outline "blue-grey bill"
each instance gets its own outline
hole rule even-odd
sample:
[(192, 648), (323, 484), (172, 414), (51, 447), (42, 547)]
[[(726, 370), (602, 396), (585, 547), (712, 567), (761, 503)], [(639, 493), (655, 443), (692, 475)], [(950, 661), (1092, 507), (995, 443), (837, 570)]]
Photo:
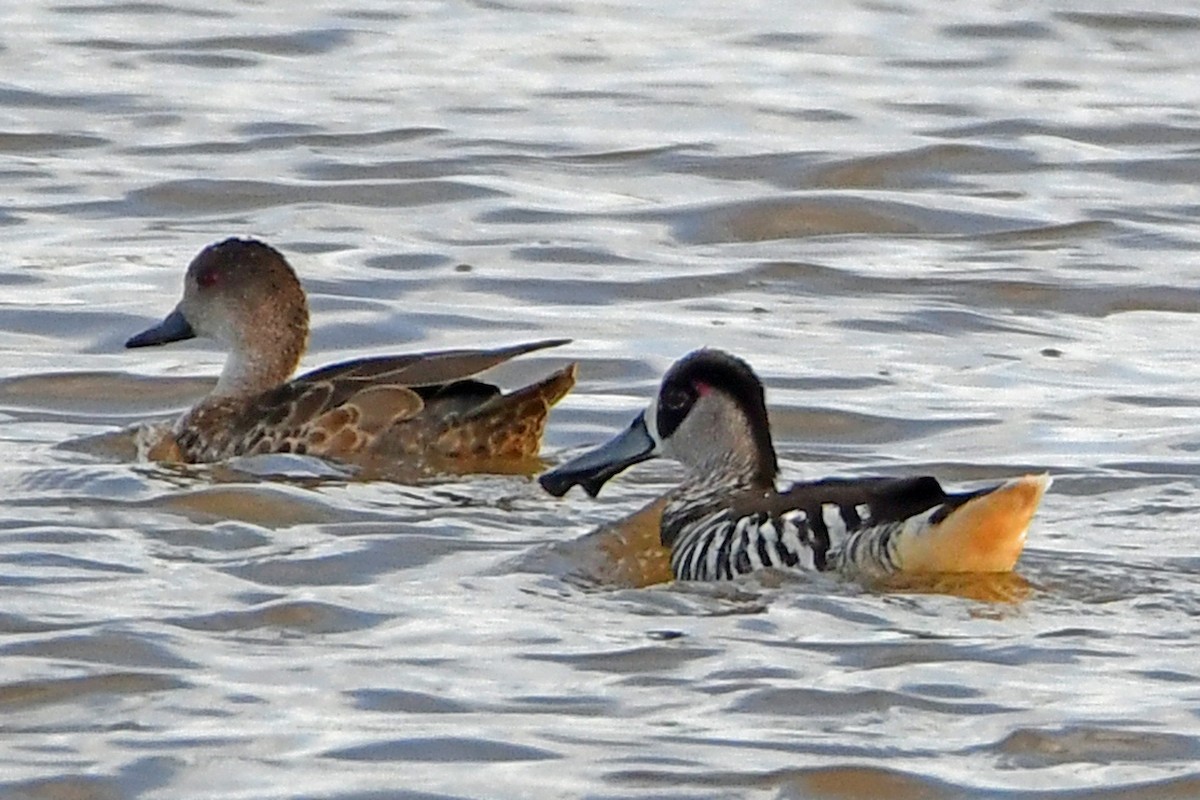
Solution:
[(541, 475), (538, 480), (545, 490), (556, 497), (561, 497), (574, 486), (579, 485), (592, 497), (596, 497), (604, 484), (610, 479), (634, 464), (647, 460), (655, 455), (656, 443), (650, 435), (643, 414), (639, 415), (627, 429), (609, 441)]
[(158, 345), (194, 338), (196, 333), (178, 308), (170, 313), (162, 322), (130, 338), (125, 344), (125, 348), (133, 348)]

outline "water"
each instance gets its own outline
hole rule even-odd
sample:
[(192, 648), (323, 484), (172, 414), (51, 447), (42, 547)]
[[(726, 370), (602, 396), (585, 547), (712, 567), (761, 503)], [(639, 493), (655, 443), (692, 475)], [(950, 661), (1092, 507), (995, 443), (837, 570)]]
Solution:
[[(1200, 145), (1200, 14), (1179, 4), (1007, 3), (652, 4), (621, 2), (400, 3), (336, 0), (303, 4), (66, 2), (9, 4), (0, 12), (3, 265), (0, 269), (0, 710), (0, 796), (52, 799), (332, 797), (1160, 798), (1200, 796), (1200, 677), (1196, 665), (1200, 500), (1196, 151)], [(955, 486), (1048, 469), (1055, 477), (1015, 577), (886, 591), (818, 576), (766, 577), (723, 587), (609, 586), (587, 544), (559, 547), (644, 505), (679, 477), (671, 464), (647, 464), (613, 482), (601, 500), (549, 498), (522, 475), (446, 480), (414, 486), (364, 480), (301, 457), (182, 469), (134, 461), (127, 427), (169, 417), (205, 391), (222, 357), (204, 342), (131, 353), (121, 344), (175, 304), (185, 263), (205, 244), (232, 234), (258, 234), (290, 255), (315, 311), (308, 367), (358, 355), (573, 336), (572, 346), (528, 356), (494, 373), (508, 387), (578, 359), (582, 382), (553, 415), (545, 453), (554, 461), (610, 434), (647, 401), (667, 364), (697, 345), (718, 345), (746, 357), (763, 375), (787, 475), (934, 473)]]

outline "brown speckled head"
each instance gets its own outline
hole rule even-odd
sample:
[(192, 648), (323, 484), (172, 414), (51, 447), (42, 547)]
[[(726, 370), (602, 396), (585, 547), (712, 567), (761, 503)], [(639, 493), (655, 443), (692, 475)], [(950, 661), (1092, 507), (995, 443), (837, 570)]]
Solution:
[(229, 356), (214, 394), (221, 396), (244, 396), (259, 393), (282, 383), (292, 374), (308, 342), (308, 311), (305, 294), (292, 268), (278, 251), (259, 240), (231, 238), (206, 247), (192, 261), (186, 272), (183, 299), (163, 323), (130, 339), (126, 346), (135, 347), (167, 343), (195, 336), (211, 337), (229, 348)]

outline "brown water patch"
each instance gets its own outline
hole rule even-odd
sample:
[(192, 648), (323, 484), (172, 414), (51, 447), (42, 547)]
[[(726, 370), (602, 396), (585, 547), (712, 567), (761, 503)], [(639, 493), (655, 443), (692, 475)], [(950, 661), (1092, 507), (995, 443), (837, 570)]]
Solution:
[(1195, 761), (1200, 747), (1192, 737), (1149, 731), (1140, 731), (1106, 728), (1073, 727), (1064, 729), (1048, 730), (1026, 728), (1015, 731), (995, 745), (995, 750), (1007, 758), (1011, 764), (1025, 768), (1042, 768), (1054, 765), (1084, 762), (1107, 764), (1116, 761)]
[(116, 672), (83, 677), (16, 682), (0, 685), (0, 707), (12, 712), (32, 707), (79, 702), (98, 695), (126, 695), (139, 696), (154, 692), (164, 692), (181, 688), (187, 684), (177, 679), (154, 673), (128, 672)]

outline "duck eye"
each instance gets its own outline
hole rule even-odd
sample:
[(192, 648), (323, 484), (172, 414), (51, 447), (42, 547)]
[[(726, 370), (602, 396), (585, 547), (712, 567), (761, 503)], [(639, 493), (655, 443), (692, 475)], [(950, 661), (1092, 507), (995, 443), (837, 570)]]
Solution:
[(197, 284), (203, 288), (208, 288), (213, 286), (218, 283), (219, 277), (218, 271), (214, 268), (201, 270), (197, 275)]
[(669, 410), (676, 411), (684, 409), (691, 401), (691, 396), (689, 392), (680, 388), (672, 388), (664, 392), (661, 403), (664, 408)]

